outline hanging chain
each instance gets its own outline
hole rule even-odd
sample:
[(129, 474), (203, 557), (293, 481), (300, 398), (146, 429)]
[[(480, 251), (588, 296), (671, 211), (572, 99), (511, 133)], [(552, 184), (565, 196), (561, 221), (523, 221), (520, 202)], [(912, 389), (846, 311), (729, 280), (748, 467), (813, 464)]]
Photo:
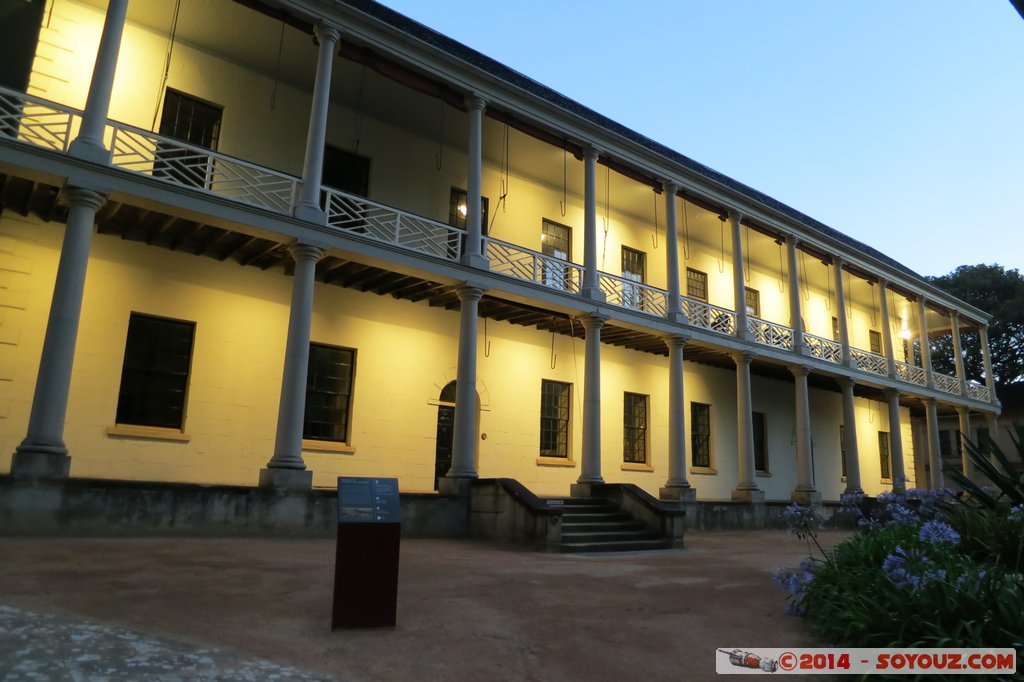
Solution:
[(778, 286), (780, 293), (785, 293), (784, 271), (783, 260), (782, 246), (782, 242), (777, 239), (776, 241), (779, 248), (779, 260), (780, 266), (779, 275)]
[(658, 248), (658, 232), (659, 228), (658, 219), (658, 194), (654, 191), (654, 233), (652, 236), (652, 245), (655, 250)]
[(683, 214), (684, 242), (683, 246), (684, 260), (689, 260), (690, 256), (689, 234), (688, 229), (687, 203), (684, 195), (682, 200)]
[(563, 188), (562, 199), (560, 203), (560, 212), (562, 217), (566, 217), (567, 205), (567, 141), (563, 138)]

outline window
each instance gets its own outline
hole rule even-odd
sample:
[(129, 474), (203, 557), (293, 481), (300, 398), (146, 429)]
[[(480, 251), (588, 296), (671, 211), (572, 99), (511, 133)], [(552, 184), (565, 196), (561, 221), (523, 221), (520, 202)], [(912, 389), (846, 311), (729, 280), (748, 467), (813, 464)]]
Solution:
[(352, 390), (354, 373), (355, 351), (350, 349), (311, 343), (307, 373), (306, 396), (303, 433), (305, 439), (348, 443)]
[(841, 464), (841, 476), (845, 479), (847, 475), (847, 456), (846, 451), (845, 428), (844, 424), (839, 426), (840, 442)]
[[(222, 115), (222, 107), (192, 97), (183, 93), (168, 88), (165, 93), (159, 130), (159, 134), (193, 145), (213, 150), (217, 148)], [(157, 143), (152, 175), (180, 184), (195, 187), (206, 187), (212, 169), (208, 158), (174, 145)]]
[(875, 330), (869, 330), (869, 350), (873, 353), (880, 355), (882, 354), (882, 341), (881, 334)]
[(706, 273), (687, 267), (687, 296), (704, 301), (708, 300), (708, 281)]
[(903, 362), (910, 364), (910, 359), (909, 348), (907, 340), (904, 339), (902, 342), (903, 354)]
[[(631, 282), (645, 283), (646, 253), (623, 246), (621, 256), (621, 270), (623, 278)], [(643, 309), (642, 291), (639, 287), (626, 284), (623, 290), (623, 305), (636, 309)]]
[(766, 413), (759, 412), (752, 412), (752, 420), (754, 447), (754, 453), (755, 467), (756, 471), (765, 473), (769, 472), (768, 465)]
[(990, 453), (989, 443), (990, 435), (987, 427), (978, 427), (975, 436), (978, 447), (981, 452), (986, 454)]
[(368, 189), (370, 166), (370, 160), (366, 157), (326, 144), (324, 151), (321, 185), (364, 197), (368, 197)]
[(889, 436), (888, 432), (878, 431), (878, 440), (881, 478), (884, 480), (890, 480), (892, 477), (891, 457)]
[(711, 468), (711, 451), (710, 442), (711, 438), (710, 415), (710, 405), (691, 402), (691, 462), (693, 467)]
[(939, 432), (940, 457), (944, 459), (952, 457), (951, 431), (947, 430), (943, 430)]
[[(19, 2), (6, 2), (0, 13), (3, 19), (0, 23), (0, 42), (4, 47), (4, 57), (0, 62), (0, 85), (25, 93), (29, 85), (33, 62), (46, 7), (49, 3), (44, 0), (23, 0)], [(17, 130), (16, 123), (13, 130)]]
[(832, 327), (832, 336), (833, 340), (837, 342), (841, 342), (839, 322), (837, 317), (831, 317)]
[[(545, 256), (562, 261), (569, 261), (571, 257), (571, 228), (545, 219), (542, 224), (542, 252)], [(541, 275), (542, 281), (546, 286), (559, 289), (574, 290), (572, 278), (573, 270), (565, 266), (545, 260), (541, 265), (542, 269)]]
[[(466, 190), (453, 187), (450, 192), (449, 215), (448, 224), (459, 229), (465, 230), (467, 226), (468, 207), (467, 194)], [(487, 197), (481, 197), (481, 222), (482, 234), (487, 234), (488, 220), (488, 201)]]
[(131, 312), (116, 413), (116, 423), (183, 430), (185, 407), (194, 335), (195, 323), (172, 320)]
[(540, 456), (547, 457), (569, 458), (569, 433), (571, 409), (571, 384), (546, 380), (542, 380), (541, 412), (540, 421)]
[(749, 316), (760, 317), (760, 308), (759, 291), (745, 286), (745, 299), (746, 311)]
[(644, 395), (626, 392), (624, 396), (624, 462), (646, 464), (647, 460), (648, 396)]

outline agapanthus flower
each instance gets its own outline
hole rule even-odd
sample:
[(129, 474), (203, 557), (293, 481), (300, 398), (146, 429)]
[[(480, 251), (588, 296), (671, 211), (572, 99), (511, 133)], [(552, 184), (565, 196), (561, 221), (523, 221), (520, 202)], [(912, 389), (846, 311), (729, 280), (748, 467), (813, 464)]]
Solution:
[(1008, 516), (1009, 520), (1017, 522), (1020, 521), (1024, 521), (1024, 503), (1015, 506), (1010, 509)]
[(955, 545), (960, 542), (960, 536), (952, 527), (941, 521), (935, 520), (931, 520), (923, 524), (919, 532), (919, 540), (932, 544), (940, 545), (944, 544)]

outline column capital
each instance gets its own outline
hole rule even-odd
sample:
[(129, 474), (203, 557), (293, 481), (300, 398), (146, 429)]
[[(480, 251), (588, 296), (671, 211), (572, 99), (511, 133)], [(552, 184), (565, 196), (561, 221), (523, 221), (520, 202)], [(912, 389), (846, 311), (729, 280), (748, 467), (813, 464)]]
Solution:
[(884, 277), (877, 277), (877, 282), (883, 292), (887, 289), (888, 284), (888, 280)]
[(791, 233), (784, 236), (787, 245), (791, 245), (795, 248), (802, 242), (801, 238), (794, 233)]
[(692, 337), (685, 334), (667, 334), (662, 337), (663, 340), (670, 349), (676, 347), (681, 348), (685, 347), (685, 345)]
[(677, 194), (680, 188), (680, 184), (678, 182), (668, 179), (670, 180), (660, 180), (661, 185), (664, 192), (670, 196), (673, 196)]
[(460, 301), (464, 303), (467, 301), (475, 302), (480, 300), (484, 293), (484, 289), (470, 284), (463, 284), (456, 287), (455, 291)]
[(920, 397), (919, 399), (924, 406), (931, 408), (937, 407), (938, 402), (937, 399), (929, 397)]
[(485, 99), (477, 93), (471, 92), (466, 94), (465, 99), (465, 103), (468, 110), (483, 112), (486, 107), (487, 103)]
[(299, 242), (295, 242), (286, 248), (296, 262), (300, 261), (311, 261), (315, 263), (322, 259), (325, 253), (324, 249), (318, 246)]
[(324, 22), (318, 22), (314, 27), (315, 36), (319, 44), (333, 43), (334, 45), (340, 41), (340, 31), (336, 28)]
[(833, 262), (833, 266), (838, 269), (841, 269), (845, 261), (842, 255), (838, 254), (830, 254)]
[(745, 351), (739, 351), (730, 354), (737, 366), (744, 365), (749, 366), (755, 357), (753, 353)]
[(888, 399), (894, 399), (898, 400), (902, 394), (900, 390), (895, 388), (885, 388), (883, 391)]
[(583, 324), (584, 328), (588, 331), (601, 329), (609, 318), (606, 316), (595, 313), (585, 313), (575, 317)]
[(845, 376), (836, 377), (836, 381), (843, 390), (852, 390), (856, 383), (856, 382), (853, 378)]
[(585, 144), (583, 151), (584, 159), (591, 159), (596, 162), (600, 156), (603, 150), (593, 144)]
[(739, 209), (735, 208), (728, 208), (728, 216), (731, 221), (736, 224), (740, 223), (744, 217), (744, 215)]
[(67, 186), (64, 191), (68, 199), (69, 205), (79, 206), (97, 211), (106, 203), (106, 196), (103, 194), (94, 190), (73, 186)]
[(811, 372), (811, 367), (804, 365), (790, 365), (788, 369), (792, 373), (794, 377), (807, 377)]

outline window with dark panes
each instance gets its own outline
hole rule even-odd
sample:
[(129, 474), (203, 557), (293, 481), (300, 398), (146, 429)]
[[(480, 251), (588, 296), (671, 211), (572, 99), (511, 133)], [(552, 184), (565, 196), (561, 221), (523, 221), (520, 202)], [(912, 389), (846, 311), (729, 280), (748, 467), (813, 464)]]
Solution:
[(691, 402), (691, 419), (690, 423), (691, 435), (691, 466), (709, 468), (711, 465), (711, 454), (710, 441), (711, 437), (710, 416), (710, 405)]
[(990, 453), (989, 441), (990, 435), (987, 427), (978, 427), (976, 431), (976, 441), (978, 444), (979, 448), (982, 453)]
[(546, 457), (568, 458), (569, 452), (569, 434), (571, 410), (571, 384), (554, 381), (542, 380), (542, 387), (540, 419), (540, 455)]
[(890, 443), (889, 439), (890, 435), (888, 432), (878, 431), (878, 439), (881, 479), (891, 479), (892, 476)]
[(745, 287), (745, 302), (747, 314), (754, 317), (760, 317), (760, 299), (758, 290), (747, 287)]
[[(159, 134), (189, 144), (212, 150), (217, 150), (223, 110), (221, 106), (201, 100), (172, 89), (167, 88), (164, 98), (159, 129)], [(210, 158), (168, 143), (157, 143), (152, 174), (187, 186), (206, 187), (214, 169)]]
[(881, 334), (875, 330), (869, 330), (869, 350), (873, 353), (881, 355), (882, 353), (882, 341)]
[(847, 455), (846, 451), (845, 428), (843, 424), (839, 426), (840, 443), (841, 465), (841, 474), (844, 479), (847, 475)]
[[(622, 278), (631, 282), (644, 283), (646, 271), (646, 256), (644, 252), (623, 246), (621, 254), (621, 268)], [(641, 288), (626, 283), (623, 287), (623, 304), (628, 307), (636, 309), (642, 309), (643, 300)]]
[(355, 153), (330, 145), (325, 145), (323, 161), (321, 185), (363, 197), (367, 198), (370, 172), (370, 159)]
[[(542, 224), (542, 254), (561, 261), (571, 261), (571, 228), (545, 219)], [(574, 289), (572, 281), (572, 270), (560, 264), (546, 261), (541, 264), (542, 270), (542, 282), (549, 287), (570, 290)]]
[[(465, 190), (453, 187), (450, 192), (449, 213), (448, 224), (459, 229), (465, 230), (467, 226), (468, 208), (467, 192)], [(488, 220), (488, 209), (489, 203), (487, 197), (481, 197), (481, 222), (482, 234), (487, 234)]]
[(752, 425), (754, 445), (754, 453), (755, 467), (756, 471), (768, 473), (767, 433), (766, 414), (762, 412), (752, 412)]
[(943, 430), (939, 432), (940, 457), (944, 459), (952, 456), (952, 444), (951, 431), (947, 430)]
[(646, 464), (647, 460), (648, 402), (648, 395), (625, 392), (624, 397), (624, 462)]
[(708, 279), (706, 273), (687, 267), (687, 296), (704, 301), (708, 300)]
[(321, 344), (311, 343), (308, 363), (303, 435), (305, 439), (348, 443), (355, 356), (355, 350)]
[(832, 339), (837, 342), (841, 342), (841, 338), (840, 330), (839, 321), (837, 317), (831, 317), (832, 327)]
[(195, 323), (168, 319), (131, 312), (129, 324), (116, 413), (116, 423), (123, 424), (178, 429), (183, 429), (185, 408), (195, 327)]

